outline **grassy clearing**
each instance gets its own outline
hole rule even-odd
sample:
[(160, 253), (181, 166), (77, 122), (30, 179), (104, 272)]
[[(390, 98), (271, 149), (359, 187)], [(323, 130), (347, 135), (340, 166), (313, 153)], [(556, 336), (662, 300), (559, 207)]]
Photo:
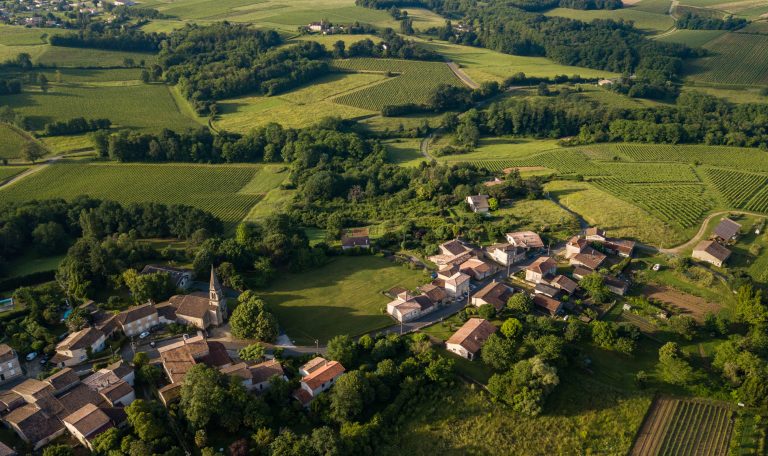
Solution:
[(11, 261), (8, 265), (9, 277), (17, 277), (40, 272), (56, 270), (66, 255), (42, 256), (38, 253), (34, 252), (28, 252)]
[(48, 93), (26, 91), (16, 95), (4, 96), (4, 102), (18, 112), (31, 118), (36, 128), (41, 128), (44, 123), (59, 120), (66, 120), (77, 117), (110, 119), (115, 126), (139, 129), (158, 130), (165, 127), (174, 130), (183, 130), (199, 126), (197, 122), (181, 113), (170, 91), (169, 87), (161, 84), (138, 84), (127, 86), (84, 87), (52, 84)]
[(239, 194), (256, 195), (264, 194), (278, 187), (288, 176), (287, 167), (280, 165), (264, 165), (259, 172), (254, 175), (252, 179), (241, 188), (238, 192)]
[(591, 84), (577, 84), (580, 91), (580, 95), (586, 98), (611, 107), (622, 109), (635, 109), (647, 107), (659, 106), (661, 103), (653, 100), (634, 98)]
[(656, 33), (664, 31), (670, 28), (674, 25), (674, 20), (663, 12), (650, 12), (631, 7), (626, 7), (616, 10), (579, 10), (564, 8), (557, 8), (547, 11), (544, 15), (551, 16), (556, 16), (569, 18), (587, 22), (597, 19), (607, 19), (633, 21), (636, 27), (649, 33)]
[(425, 114), (412, 115), (401, 117), (385, 117), (378, 115), (367, 117), (358, 121), (361, 125), (375, 132), (390, 131), (395, 131), (415, 128), (421, 126), (426, 121), (430, 126), (435, 127), (439, 126), (444, 113), (427, 113)]
[(267, 97), (263, 96), (244, 96), (219, 102), (220, 117), (216, 122), (217, 127), (231, 131), (246, 132), (258, 126), (272, 122), (276, 122), (288, 127), (305, 127), (313, 124), (326, 114), (348, 119), (373, 114), (372, 111), (355, 107), (337, 104), (332, 101), (337, 97), (377, 84), (386, 78), (380, 74), (332, 74), (317, 80), (311, 84), (278, 96)]
[(635, 10), (658, 14), (668, 14), (671, 4), (671, 0), (643, 0), (631, 6)]
[(768, 36), (742, 33), (727, 33), (707, 43), (706, 47), (715, 55), (691, 62), (686, 72), (691, 79), (698, 81), (731, 85), (768, 85)]
[(34, 199), (59, 198), (71, 199), (79, 195), (88, 195), (99, 198), (114, 200), (122, 203), (145, 202), (154, 202), (170, 204), (188, 204), (211, 212), (231, 224), (242, 219), (258, 200), (258, 196), (239, 193), (242, 188), (251, 182), (261, 173), (268, 173), (259, 166), (249, 165), (233, 166), (229, 165), (145, 164), (131, 164), (73, 163), (54, 164), (10, 186), (0, 190), (0, 199), (7, 201), (26, 201)]
[(691, 30), (679, 29), (672, 33), (662, 36), (657, 39), (660, 41), (685, 44), (690, 47), (701, 47), (728, 32), (720, 30)]
[(0, 62), (15, 58), (19, 53), (28, 53), (31, 57), (34, 60), (43, 53), (45, 52), (48, 46), (43, 44), (35, 45), (8, 45), (0, 44)]
[(579, 230), (579, 224), (576, 217), (552, 201), (545, 199), (539, 200), (518, 200), (510, 207), (501, 208), (494, 213), (495, 216), (504, 217), (510, 221), (509, 231), (531, 230), (540, 233), (549, 238), (562, 241), (566, 240)]
[(147, 53), (113, 51), (94, 49), (53, 46), (46, 46), (41, 54), (34, 59), (35, 63), (47, 65), (55, 65), (59, 67), (103, 68), (126, 67), (125, 59), (132, 59), (136, 64), (140, 64), (141, 61), (150, 62), (154, 61), (156, 55)]
[[(539, 140), (528, 138), (523, 138), (501, 137), (499, 138), (485, 138), (481, 139), (478, 147), (472, 151), (466, 154), (456, 155), (449, 155), (438, 158), (440, 161), (449, 162), (472, 162), (482, 166), (482, 161), (491, 160), (507, 160), (511, 161), (528, 159), (541, 152), (559, 148), (556, 140)], [(430, 146), (431, 151), (449, 145), (453, 137), (447, 136), (441, 138)]]
[(497, 81), (501, 82), (515, 73), (523, 72), (527, 75), (539, 77), (552, 77), (563, 74), (568, 75), (578, 75), (591, 78), (612, 77), (619, 76), (617, 74), (600, 70), (558, 64), (544, 57), (530, 57), (505, 54), (482, 48), (459, 45), (440, 41), (425, 41), (420, 41), (423, 46), (441, 54), (459, 65), (465, 73), (478, 83), (486, 81)]
[(296, 190), (284, 190), (276, 188), (266, 193), (250, 210), (246, 216), (246, 220), (253, 221), (257, 221), (276, 213), (284, 211), (289, 205), (295, 195)]
[(94, 145), (90, 137), (90, 134), (86, 133), (86, 134), (64, 136), (42, 137), (40, 139), (53, 154), (68, 154), (92, 151), (94, 150)]
[(38, 45), (47, 43), (46, 37), (51, 35), (64, 33), (66, 31), (55, 29), (50, 29), (30, 28), (19, 26), (0, 24), (0, 44), (11, 46)]
[(400, 438), (384, 454), (440, 455), (498, 454), (501, 448), (507, 454), (626, 454), (631, 446), (634, 436), (650, 403), (650, 394), (624, 393), (594, 383), (576, 374), (568, 373), (561, 376), (561, 384), (547, 401), (547, 412), (540, 416), (532, 418), (517, 414), (501, 404), (492, 402), (486, 393), (473, 386), (461, 385), (447, 390), (431, 400), (415, 404), (402, 427)]
[(682, 86), (682, 92), (703, 92), (726, 100), (732, 103), (749, 103), (764, 102), (768, 101), (765, 96), (760, 93), (760, 88), (742, 87), (734, 87), (730, 88), (720, 87), (712, 87), (696, 85), (692, 86)]
[(25, 137), (18, 133), (16, 129), (8, 125), (0, 123), (0, 159), (7, 159), (20, 158), (22, 147), (27, 141)]
[(381, 110), (384, 106), (411, 103), (426, 103), (430, 92), (440, 84), (450, 84), (459, 86), (463, 84), (444, 62), (429, 62), (388, 59), (356, 58), (335, 61), (334, 66), (342, 71), (357, 72), (371, 72), (381, 74), (391, 73), (395, 75), (382, 82), (338, 97), (333, 100), (337, 103), (371, 111)]
[(347, 47), (353, 43), (367, 39), (377, 42), (382, 39), (378, 36), (366, 34), (361, 34), (349, 35), (345, 34), (335, 35), (319, 35), (314, 34), (310, 35), (302, 35), (297, 37), (292, 40), (297, 42), (302, 41), (314, 41), (323, 45), (330, 50), (335, 43), (339, 41), (343, 41)]
[(428, 280), (426, 276), (380, 257), (361, 256), (357, 257), (339, 257), (322, 268), (299, 274), (286, 274), (277, 280), (267, 289), (260, 293), (276, 315), (280, 325), (296, 344), (313, 344), (316, 338), (323, 345), (333, 336), (341, 334), (357, 335), (391, 325), (393, 321), (381, 311), (390, 300), (381, 293), (397, 286), (412, 289)]
[(598, 226), (610, 232), (612, 236), (632, 238), (655, 245), (666, 246), (677, 245), (689, 239), (690, 234), (681, 230), (668, 226), (647, 212), (629, 203), (596, 188), (588, 183), (569, 181), (556, 181), (547, 184), (545, 188), (553, 198), (580, 215), (591, 225)]
[(390, 162), (403, 166), (417, 166), (422, 162), (426, 160), (420, 151), (420, 146), (421, 140), (417, 138), (415, 139), (405, 139), (389, 140), (385, 142), (387, 149), (387, 157)]

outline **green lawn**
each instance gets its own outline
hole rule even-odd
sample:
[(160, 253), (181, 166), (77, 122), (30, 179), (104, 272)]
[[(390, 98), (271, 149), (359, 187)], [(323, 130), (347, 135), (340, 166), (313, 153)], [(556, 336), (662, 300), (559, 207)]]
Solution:
[(258, 195), (240, 191), (247, 185), (254, 186), (262, 172), (265, 177), (259, 190), (266, 190), (266, 183), (277, 184), (272, 172), (263, 170), (259, 165), (209, 165), (173, 164), (147, 164), (85, 163), (70, 162), (54, 164), (8, 187), (0, 189), (0, 201), (27, 201), (33, 199), (60, 198), (72, 198), (83, 194), (125, 203), (140, 202), (154, 202), (170, 204), (186, 204), (210, 211), (231, 225), (242, 219), (259, 199)]
[(29, 117), (36, 128), (41, 128), (44, 123), (59, 120), (66, 120), (77, 117), (110, 119), (114, 126), (138, 129), (158, 130), (164, 128), (180, 131), (201, 125), (182, 113), (168, 86), (157, 84), (148, 85), (134, 82), (129, 85), (70, 85), (65, 82), (63, 85), (53, 84), (47, 94), (40, 91), (25, 91), (20, 94), (5, 96), (3, 102), (20, 113)]
[(8, 263), (9, 277), (13, 277), (22, 276), (34, 273), (55, 270), (64, 258), (64, 255), (46, 256), (41, 256), (37, 253), (29, 252), (19, 257)]
[(390, 300), (381, 293), (396, 286), (412, 289), (429, 281), (420, 271), (414, 271), (383, 258), (372, 256), (339, 257), (321, 268), (298, 274), (285, 273), (260, 294), (277, 317), (281, 327), (296, 344), (314, 344), (315, 339), (319, 339), (321, 345), (326, 343), (333, 336), (342, 334), (359, 335), (391, 325), (395, 322), (382, 311)]

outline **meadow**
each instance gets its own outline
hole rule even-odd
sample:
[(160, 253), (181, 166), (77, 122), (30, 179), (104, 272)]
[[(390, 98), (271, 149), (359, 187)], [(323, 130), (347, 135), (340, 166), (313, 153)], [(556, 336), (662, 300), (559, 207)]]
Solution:
[(138, 164), (62, 162), (50, 165), (12, 185), (0, 189), (0, 200), (20, 202), (35, 199), (58, 198), (70, 199), (80, 195), (87, 195), (98, 198), (113, 200), (123, 203), (154, 202), (169, 204), (186, 204), (210, 211), (229, 225), (239, 222), (260, 198), (259, 194), (271, 186), (277, 186), (279, 182), (272, 169), (254, 165)]
[(553, 77), (557, 75), (578, 75), (588, 78), (608, 78), (620, 76), (617, 74), (600, 70), (558, 64), (551, 60), (544, 57), (534, 57), (505, 54), (487, 49), (460, 45), (442, 41), (430, 41), (416, 40), (422, 46), (438, 53), (459, 65), (464, 72), (476, 82), (495, 81), (502, 82), (507, 78), (517, 73), (522, 72), (529, 76), (542, 77)]
[(94, 118), (109, 118), (114, 126), (138, 129), (158, 130), (164, 128), (183, 130), (200, 126), (196, 121), (182, 113), (169, 87), (162, 84), (142, 84), (138, 82), (131, 82), (125, 85), (65, 84), (51, 83), (48, 92), (24, 90), (21, 94), (5, 96), (4, 103), (23, 115), (28, 116), (37, 130), (50, 121), (66, 120), (77, 117)]
[(636, 27), (649, 33), (657, 33), (670, 29), (674, 24), (674, 19), (664, 11), (660, 11), (654, 7), (655, 12), (651, 12), (630, 6), (615, 10), (578, 10), (566, 8), (557, 8), (547, 11), (544, 15), (564, 17), (589, 22), (595, 19), (607, 19), (633, 21)]
[(374, 114), (371, 110), (334, 103), (334, 99), (348, 93), (364, 89), (385, 80), (385, 76), (381, 74), (348, 74), (332, 74), (314, 81), (310, 84), (283, 94), (269, 97), (263, 96), (246, 96), (220, 101), (218, 105), (220, 113), (215, 123), (217, 128), (235, 132), (246, 132), (256, 127), (272, 122), (276, 122), (288, 127), (296, 128), (305, 127), (315, 123), (326, 114), (347, 119)]
[(742, 33), (726, 33), (706, 44), (705, 48), (711, 51), (713, 55), (692, 61), (686, 70), (686, 75), (696, 81), (732, 85), (768, 85), (768, 36)]
[[(465, 154), (441, 156), (437, 159), (442, 162), (468, 162), (483, 165), (493, 170), (500, 170), (506, 167), (501, 165), (501, 163), (523, 161), (527, 160), (541, 152), (560, 148), (555, 140), (539, 140), (528, 138), (506, 137), (487, 137), (480, 140), (477, 148)], [(443, 136), (434, 141), (430, 146), (430, 151), (435, 151), (452, 143), (452, 136)], [(484, 161), (499, 161), (499, 163), (488, 164)], [(526, 166), (525, 163), (518, 166)]]
[(341, 257), (318, 269), (299, 274), (285, 273), (264, 290), (259, 292), (277, 318), (281, 327), (296, 344), (314, 345), (316, 338), (322, 346), (333, 336), (343, 334), (358, 335), (393, 325), (394, 321), (382, 311), (390, 300), (382, 293), (396, 286), (411, 289), (429, 281), (420, 271), (414, 271), (383, 258), (374, 256)]
[(334, 61), (333, 66), (342, 71), (355, 72), (371, 72), (381, 74), (393, 74), (387, 80), (371, 86), (338, 97), (334, 99), (336, 103), (373, 111), (381, 110), (385, 106), (412, 103), (426, 103), (431, 90), (441, 84), (462, 85), (461, 81), (445, 63), (439, 62), (429, 62), (387, 59), (356, 58)]
[(20, 158), (22, 147), (28, 140), (18, 132), (15, 128), (0, 122), (0, 159), (9, 159)]
[(718, 30), (694, 30), (678, 29), (671, 33), (658, 37), (657, 40), (665, 42), (679, 43), (684, 44), (690, 47), (703, 47), (709, 42), (727, 33), (726, 31)]
[(389, 162), (402, 166), (408, 167), (417, 166), (426, 159), (420, 152), (421, 139), (417, 138), (402, 139), (388, 140), (384, 142), (387, 148), (387, 158)]
[(46, 45), (41, 53), (33, 59), (34, 63), (51, 66), (89, 68), (112, 68), (127, 67), (126, 59), (131, 59), (135, 64), (139, 64), (143, 61), (150, 64), (156, 58), (154, 54), (146, 53), (116, 51), (93, 49), (52, 46)]

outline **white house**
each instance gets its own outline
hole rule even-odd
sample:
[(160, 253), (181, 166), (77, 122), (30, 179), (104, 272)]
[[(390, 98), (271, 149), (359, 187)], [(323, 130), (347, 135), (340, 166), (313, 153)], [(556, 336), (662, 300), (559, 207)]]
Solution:
[(731, 251), (727, 248), (714, 241), (709, 240), (705, 240), (696, 245), (692, 253), (692, 257), (695, 259), (707, 262), (721, 268), (725, 262), (731, 255)]
[(448, 266), (439, 270), (437, 274), (437, 280), (433, 283), (438, 286), (442, 286), (446, 291), (449, 296), (454, 298), (464, 296), (469, 292), (470, 276), (460, 271), (458, 266)]
[(493, 244), (485, 249), (489, 257), (494, 261), (504, 266), (509, 266), (525, 259), (526, 254), (526, 250), (520, 249), (510, 243)]
[(477, 318), (470, 318), (463, 326), (446, 341), (446, 349), (469, 360), (475, 359), (483, 345), (492, 334), (497, 331), (497, 328), (485, 319)]
[(468, 196), (466, 200), (471, 210), (476, 213), (488, 213), (490, 209), (489, 202), (488, 203), (489, 195), (475, 195), (473, 196)]
[(557, 263), (549, 257), (544, 256), (537, 259), (526, 268), (526, 274), (525, 281), (537, 284), (551, 276), (555, 276), (557, 269)]
[(51, 363), (59, 367), (64, 367), (73, 366), (81, 363), (87, 361), (89, 351), (92, 353), (98, 353), (104, 349), (106, 338), (103, 332), (93, 327), (88, 327), (79, 331), (72, 333), (56, 346), (56, 353), (51, 359)]
[(438, 305), (427, 296), (423, 294), (415, 296), (406, 291), (397, 295), (396, 299), (387, 304), (387, 312), (399, 322), (405, 322), (414, 320), (432, 312), (437, 309)]
[(299, 370), (309, 373), (302, 378), (300, 388), (294, 391), (294, 397), (298, 400), (306, 407), (316, 397), (333, 386), (338, 378), (345, 373), (345, 367), (336, 361), (328, 361), (322, 358), (315, 358), (310, 362), (314, 364), (309, 368), (305, 365)]
[(116, 321), (126, 336), (131, 337), (139, 336), (142, 332), (148, 331), (152, 327), (160, 323), (157, 310), (151, 302), (143, 305), (131, 307), (117, 315)]

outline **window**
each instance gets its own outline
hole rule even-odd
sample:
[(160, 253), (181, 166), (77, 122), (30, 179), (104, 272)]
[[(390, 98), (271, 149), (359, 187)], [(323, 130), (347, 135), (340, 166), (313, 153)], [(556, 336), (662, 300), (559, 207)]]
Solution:
[(13, 368), (13, 362), (8, 362), (7, 364), (8, 368)]
[(10, 372), (10, 376), (12, 376), (16, 375), (16, 373), (15, 369), (11, 369)]

